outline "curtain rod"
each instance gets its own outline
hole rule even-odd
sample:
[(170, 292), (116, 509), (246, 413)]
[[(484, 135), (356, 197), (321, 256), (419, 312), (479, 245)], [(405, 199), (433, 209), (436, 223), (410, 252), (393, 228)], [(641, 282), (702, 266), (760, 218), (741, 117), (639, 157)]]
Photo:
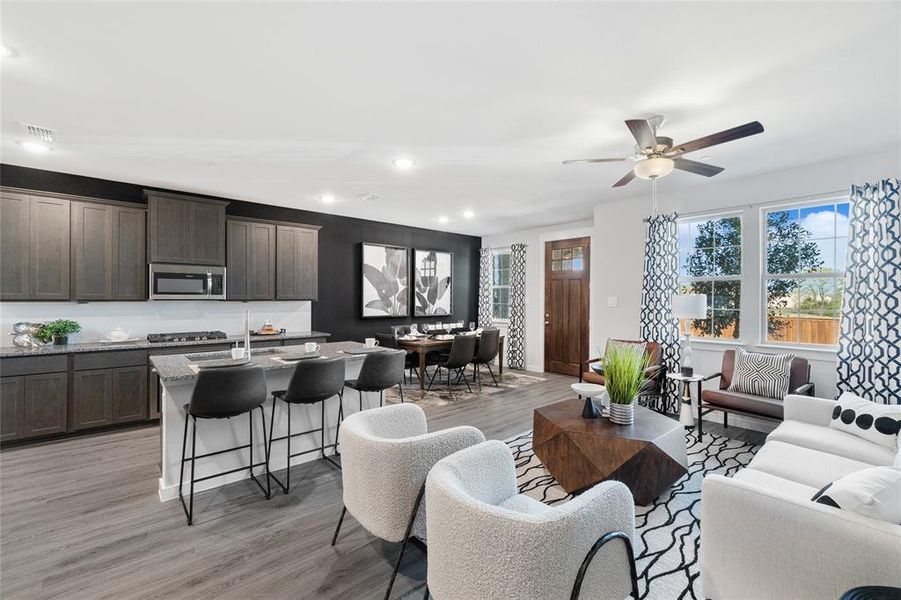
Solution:
[[(743, 204), (715, 209), (706, 209), (702, 211), (698, 211), (683, 213), (675, 211), (678, 217), (689, 218), (721, 213), (727, 212), (731, 210), (740, 210), (748, 208), (758, 208), (792, 202), (802, 202), (807, 200), (826, 199), (833, 198), (840, 195), (844, 196), (848, 196), (848, 190), (835, 190), (830, 191), (783, 198), (764, 202)], [(646, 223), (649, 219), (645, 218), (641, 220)]]

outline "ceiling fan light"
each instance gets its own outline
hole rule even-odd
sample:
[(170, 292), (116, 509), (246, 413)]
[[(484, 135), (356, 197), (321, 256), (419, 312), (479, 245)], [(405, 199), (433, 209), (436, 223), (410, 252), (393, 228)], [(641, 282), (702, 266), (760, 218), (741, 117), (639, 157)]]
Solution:
[(665, 176), (671, 173), (674, 168), (674, 160), (664, 157), (653, 157), (636, 163), (634, 167), (634, 174), (641, 179), (652, 179)]

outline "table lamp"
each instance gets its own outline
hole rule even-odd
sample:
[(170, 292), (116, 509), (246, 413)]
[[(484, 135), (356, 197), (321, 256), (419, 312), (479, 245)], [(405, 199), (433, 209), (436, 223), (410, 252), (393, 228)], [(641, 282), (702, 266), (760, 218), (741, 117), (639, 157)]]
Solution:
[[(672, 296), (672, 316), (680, 321), (684, 320), (704, 318), (707, 316), (707, 297), (703, 294), (677, 294)], [(686, 323), (685, 331), (683, 335), (680, 366), (682, 376), (689, 377), (693, 375), (692, 351), (690, 345), (690, 323)]]

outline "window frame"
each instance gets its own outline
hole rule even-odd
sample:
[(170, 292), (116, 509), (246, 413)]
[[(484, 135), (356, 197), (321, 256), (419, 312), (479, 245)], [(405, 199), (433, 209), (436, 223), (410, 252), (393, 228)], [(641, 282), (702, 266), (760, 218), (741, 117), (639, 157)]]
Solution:
[(495, 259), (500, 255), (508, 255), (512, 261), (512, 248), (501, 248), (492, 250), (491, 277), (491, 287), (490, 294), (491, 302), (492, 322), (503, 324), (509, 323), (509, 317), (505, 318), (496, 317), (494, 310), (494, 289), (504, 289), (508, 290), (507, 300), (508, 314), (509, 315), (510, 302), (509, 297), (510, 284), (504, 285), (495, 285), (495, 279), (494, 275), (495, 269)]
[[(846, 269), (844, 264), (841, 271), (796, 273), (790, 274), (769, 274), (768, 255), (768, 213), (795, 209), (800, 211), (805, 208), (827, 205), (849, 204), (849, 218), (854, 206), (847, 195), (828, 195), (813, 199), (798, 200), (767, 204), (759, 207), (759, 256), (758, 307), (759, 317), (758, 346), (765, 347), (833, 352), (838, 350), (840, 344), (814, 344), (797, 341), (788, 341), (770, 340), (768, 336), (768, 308), (767, 281), (771, 279), (839, 279), (844, 281)], [(841, 309), (839, 309), (839, 324), (840, 326)], [(846, 235), (832, 238), (844, 237), (850, 238)]]
[[(688, 276), (683, 276), (681, 272), (682, 268), (681, 262), (682, 254), (681, 247), (679, 251), (678, 282), (680, 293), (683, 286), (695, 283), (737, 281), (739, 285), (739, 306), (737, 310), (739, 327), (738, 336), (734, 338), (692, 335), (693, 342), (741, 345), (745, 344), (742, 337), (745, 332), (742, 328), (742, 315), (746, 312), (742, 300), (745, 293), (744, 286), (745, 282), (747, 263), (745, 219), (742, 209), (731, 208), (724, 210), (685, 216), (677, 218), (677, 237), (678, 235), (678, 227), (684, 224), (695, 223), (733, 218), (738, 218), (741, 230), (741, 242), (739, 246), (741, 252), (740, 273), (736, 275), (715, 275), (702, 277)], [(680, 335), (684, 332), (681, 319), (679, 325)], [(712, 303), (708, 308), (711, 312), (711, 323), (713, 318), (713, 309)]]

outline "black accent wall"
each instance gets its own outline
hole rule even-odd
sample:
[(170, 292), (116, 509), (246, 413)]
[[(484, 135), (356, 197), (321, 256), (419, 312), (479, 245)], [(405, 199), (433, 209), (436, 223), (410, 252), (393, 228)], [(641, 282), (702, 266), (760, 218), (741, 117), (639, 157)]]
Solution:
[[(228, 215), (304, 223), (322, 226), (319, 239), (319, 300), (312, 302), (312, 329), (332, 333), (332, 340), (360, 340), (377, 332), (384, 332), (393, 324), (435, 322), (436, 318), (361, 318), (361, 242), (451, 251), (454, 255), (454, 315), (441, 319), (467, 322), (477, 320), (477, 305), (480, 237), (461, 235), (393, 224), (223, 198), (231, 203), (226, 207)], [(0, 163), (0, 185), (145, 204), (142, 190), (151, 189), (201, 196), (196, 193), (35, 169)]]

